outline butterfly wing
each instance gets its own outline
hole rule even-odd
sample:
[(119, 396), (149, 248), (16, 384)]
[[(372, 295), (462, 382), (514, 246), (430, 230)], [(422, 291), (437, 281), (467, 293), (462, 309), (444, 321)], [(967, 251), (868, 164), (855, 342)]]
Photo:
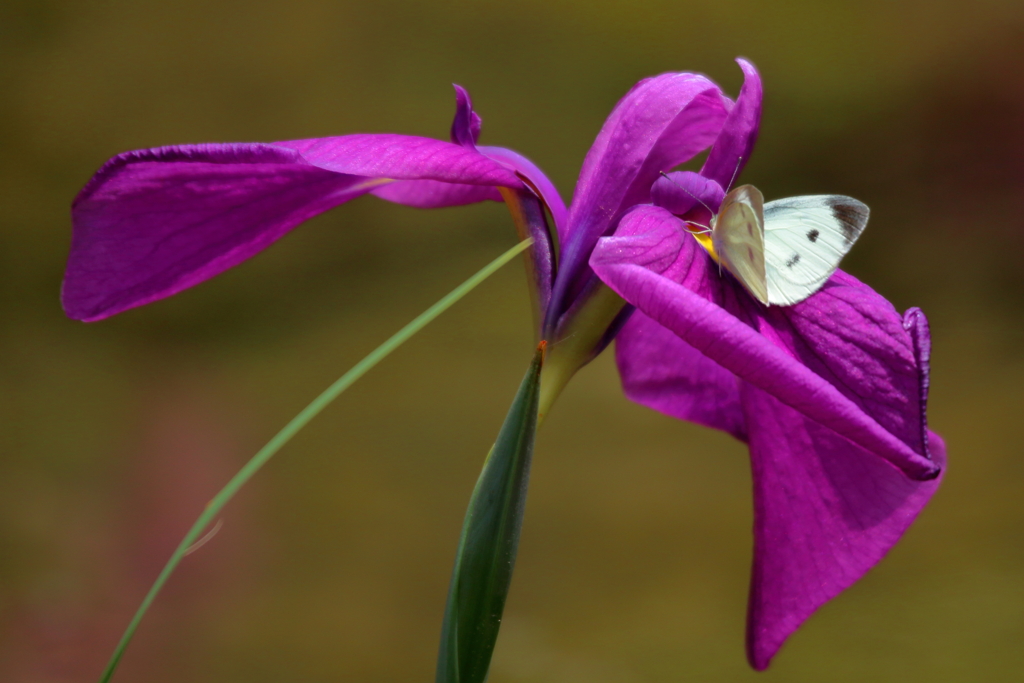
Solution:
[(763, 303), (769, 303), (769, 293), (766, 276), (763, 197), (757, 189), (749, 184), (736, 188), (727, 194), (723, 201), (712, 232), (712, 242), (716, 253), (721, 262), (744, 286), (753, 296)]
[(853, 198), (836, 195), (819, 195), (789, 198), (770, 202), (764, 206), (764, 244), (768, 303), (776, 305), (792, 305), (807, 298), (823, 286), (863, 231), (868, 221), (869, 211), (867, 206)]

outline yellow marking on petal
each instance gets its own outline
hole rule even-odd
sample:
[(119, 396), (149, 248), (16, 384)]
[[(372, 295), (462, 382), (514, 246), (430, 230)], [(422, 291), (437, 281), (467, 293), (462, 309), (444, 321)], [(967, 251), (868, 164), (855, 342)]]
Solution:
[(372, 188), (385, 185), (396, 182), (396, 179), (386, 178), (372, 178), (354, 187), (357, 189), (363, 189)]
[(705, 248), (714, 261), (720, 262), (719, 258), (715, 251), (711, 235), (702, 228), (689, 223), (686, 223), (687, 228), (698, 242)]

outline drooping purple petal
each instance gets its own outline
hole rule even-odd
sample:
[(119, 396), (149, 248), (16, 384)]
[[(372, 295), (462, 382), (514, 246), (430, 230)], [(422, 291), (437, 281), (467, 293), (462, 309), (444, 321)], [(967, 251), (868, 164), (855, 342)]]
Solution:
[(631, 400), (670, 416), (725, 431), (742, 441), (747, 441), (746, 425), (740, 402), (740, 379), (698, 351), (674, 334), (639, 311), (635, 311), (616, 338), (616, 359), (625, 395)]
[(817, 294), (793, 306), (761, 306), (748, 298), (743, 303), (759, 320), (758, 327), (763, 335), (837, 389), (883, 428), (917, 453), (928, 455), (926, 435), (927, 353), (929, 342), (927, 321), (917, 308), (902, 317), (889, 302), (847, 273), (838, 270)]
[[(639, 310), (619, 336), (617, 356), (627, 396), (667, 414), (725, 430), (749, 441), (755, 491), (755, 548), (748, 620), (748, 656), (753, 667), (763, 670), (788, 636), (815, 610), (863, 576), (900, 538), (937, 488), (945, 463), (945, 446), (938, 436), (928, 431), (925, 418), (930, 348), (927, 320), (917, 308), (901, 316), (885, 300), (847, 274), (838, 272), (821, 292), (793, 307), (764, 307), (753, 300), (727, 273), (721, 274), (679, 220), (657, 207), (638, 207), (624, 217), (614, 237), (601, 239), (591, 262), (598, 276)], [(722, 410), (709, 416), (703, 410), (716, 406)]]
[(212, 146), (201, 148), (168, 148), (129, 153), (111, 160), (77, 198), (72, 210), (74, 233), (61, 297), (68, 316), (89, 322), (178, 292), (241, 262), (272, 243), (298, 223), (371, 189), (366, 178), (335, 173), (306, 164), (296, 152), (264, 145)]
[(479, 138), (482, 126), (482, 118), (473, 110), (471, 98), (467, 90), (457, 84), (453, 84), (456, 94), (456, 111), (451, 128), (450, 137), (452, 142), (474, 150)]
[(651, 186), (661, 173), (686, 161), (713, 143), (732, 104), (714, 83), (703, 76), (685, 73), (669, 73), (641, 81), (619, 102), (607, 120), (585, 159), (570, 209), (558, 280), (549, 317), (553, 321), (568, 308), (574, 295), (585, 285), (589, 276), (588, 257), (598, 238), (610, 232), (618, 218), (631, 206), (649, 201)]
[[(628, 302), (730, 372), (779, 399), (783, 403), (896, 465), (914, 479), (935, 478), (941, 469), (928, 458), (927, 446), (920, 437), (925, 407), (920, 402), (921, 368), (916, 365), (913, 340), (890, 305), (886, 311), (865, 293), (871, 291), (854, 280), (833, 279), (803, 314), (796, 307), (759, 309), (728, 273), (722, 274), (678, 219), (659, 207), (639, 206), (624, 217), (615, 236), (601, 239), (590, 261), (600, 278)], [(821, 318), (835, 313), (836, 325)]]
[[(753, 668), (763, 670), (788, 636), (818, 608), (854, 583), (882, 558), (901, 537), (939, 486), (941, 478), (923, 482), (909, 479), (891, 465), (750, 385), (743, 385), (742, 400), (748, 426), (754, 487), (755, 544), (748, 615), (747, 655)], [(945, 445), (937, 435), (930, 433), (931, 453), (937, 466), (945, 467)]]
[(728, 190), (749, 159), (757, 138), (761, 115), (763, 92), (761, 79), (755, 67), (745, 59), (740, 58), (736, 60), (745, 74), (744, 83), (734, 106), (731, 111), (700, 172), (702, 176), (715, 181), (722, 187)]
[[(123, 153), (107, 162), (80, 193), (71, 208), (74, 230), (62, 298), (69, 317), (93, 321), (176, 293), (224, 271), (264, 249), (296, 225), (328, 209), (381, 187), (391, 179), (436, 181), (459, 186), (444, 201), (455, 204), (487, 194), (496, 186), (523, 188), (514, 172), (474, 151), (443, 141), (396, 135), (357, 135), (267, 144), (253, 143), (177, 146)], [(424, 205), (423, 185), (402, 197), (399, 190), (390, 199)], [(468, 184), (483, 188), (479, 196), (464, 187)], [(438, 205), (440, 194), (434, 193), (432, 205)]]

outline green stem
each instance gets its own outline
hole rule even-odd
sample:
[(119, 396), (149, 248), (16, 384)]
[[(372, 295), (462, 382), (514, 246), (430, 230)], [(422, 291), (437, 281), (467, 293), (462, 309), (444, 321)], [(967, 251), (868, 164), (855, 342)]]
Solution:
[(207, 505), (205, 509), (182, 540), (153, 584), (125, 631), (100, 679), (100, 683), (107, 683), (111, 678), (130, 641), (143, 617), (168, 579), (192, 545), (196, 542), (209, 524), (249, 479), (299, 431), (345, 390), (393, 351), (487, 278), (532, 244), (532, 239), (526, 239), (503, 254), (410, 322), (359, 362), (318, 396), (258, 451)]

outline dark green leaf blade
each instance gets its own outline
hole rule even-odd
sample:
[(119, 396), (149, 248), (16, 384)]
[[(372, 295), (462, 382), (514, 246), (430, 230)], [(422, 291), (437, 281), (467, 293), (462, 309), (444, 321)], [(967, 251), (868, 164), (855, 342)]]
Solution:
[(546, 345), (542, 342), (513, 402), (473, 492), (464, 522), (446, 606), (436, 678), (437, 683), (482, 683), (486, 678), (512, 576), (524, 511), (537, 420), (540, 373)]

